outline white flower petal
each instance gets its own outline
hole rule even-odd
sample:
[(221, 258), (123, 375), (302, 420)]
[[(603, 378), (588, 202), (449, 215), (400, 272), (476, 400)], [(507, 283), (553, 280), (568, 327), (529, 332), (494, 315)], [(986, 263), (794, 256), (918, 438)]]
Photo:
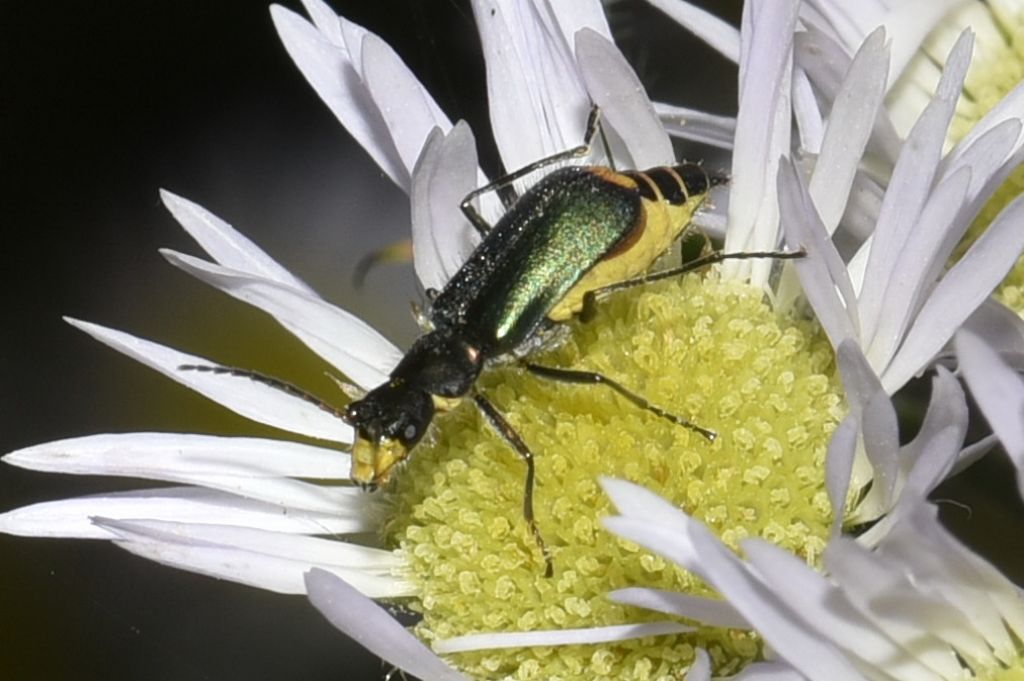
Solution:
[(80, 475), (121, 476), (199, 485), (289, 508), (334, 513), (369, 513), (374, 505), (370, 496), (352, 487), (316, 485), (292, 479), (288, 476), (324, 480), (348, 480), (350, 457), (348, 453), (279, 440), (168, 433), (131, 433), (87, 436), (50, 442), (14, 451), (1, 458), (5, 463), (32, 470)]
[(695, 596), (684, 593), (646, 588), (632, 587), (617, 590), (610, 593), (609, 598), (614, 602), (693, 619), (709, 626), (742, 629), (749, 629), (750, 625), (728, 602)]
[(328, 620), (336, 628), (375, 655), (395, 666), (429, 681), (468, 681), (466, 677), (451, 669), (382, 608), (337, 576), (325, 570), (313, 569), (305, 577), (305, 586), (311, 602)]
[[(799, 558), (778, 547), (758, 539), (747, 539), (740, 543), (750, 562), (779, 598), (796, 609), (807, 626), (811, 626), (852, 658), (866, 661), (876, 668), (884, 668), (895, 678), (929, 678), (927, 669), (917, 660), (893, 641), (879, 632), (847, 599), (846, 595), (830, 584)], [(814, 674), (814, 678), (831, 678), (819, 672)], [(792, 658), (784, 654), (788, 661), (793, 662)]]
[(285, 513), (280, 506), (242, 498), (231, 494), (194, 487), (169, 487), (73, 498), (34, 504), (0, 514), (0, 531), (10, 534), (29, 536), (110, 539), (114, 536), (108, 531), (92, 523), (91, 519), (98, 516), (116, 519), (144, 519), (191, 523), (222, 524), (296, 534), (337, 534), (370, 531), (376, 526), (369, 518), (356, 515), (344, 516), (338, 513), (298, 512)]
[[(932, 191), (919, 217), (905, 216), (912, 229), (903, 243), (896, 243), (901, 237), (893, 235), (895, 225), (891, 223), (876, 229), (877, 240), (872, 243), (859, 306), (865, 313), (862, 330), (865, 352), (873, 366), (884, 369), (896, 351), (933, 286), (934, 278), (929, 275), (937, 264), (946, 262), (948, 257), (944, 244), (953, 242), (948, 238), (950, 231), (957, 231), (953, 223), (964, 203), (972, 174), (964, 167), (960, 172), (945, 179)], [(896, 185), (890, 184), (889, 192), (898, 192)], [(875, 254), (883, 252), (890, 254), (876, 258)]]
[(940, 594), (970, 622), (973, 629), (985, 637), (997, 656), (1005, 662), (1016, 658), (1016, 647), (1003, 621), (1016, 631), (1024, 631), (1024, 600), (1019, 589), (1007, 580), (992, 566), (974, 554), (948, 533), (938, 522), (936, 509), (930, 505), (920, 505), (895, 526), (887, 541), (881, 547), (882, 553), (903, 561), (919, 589), (927, 593)]
[(576, 146), (583, 140), (587, 115), (591, 106), (572, 54), (572, 50), (553, 18), (534, 3), (517, 0), (475, 0), (472, 4), (485, 58), (491, 127), (505, 168), (513, 171), (537, 160)]
[(673, 164), (675, 159), (671, 143), (638, 77), (615, 45), (607, 38), (587, 27), (576, 33), (575, 49), (581, 73), (591, 98), (601, 109), (602, 118), (624, 143), (630, 154), (632, 167), (647, 168)]
[(973, 333), (984, 338), (988, 345), (1002, 354), (1017, 354), (1024, 355), (1024, 320), (1012, 310), (991, 298), (983, 303), (965, 322), (964, 327)]
[(700, 647), (695, 650), (695, 659), (685, 676), (683, 681), (710, 681), (711, 675), (710, 659), (706, 651)]
[(179, 352), (164, 346), (95, 324), (68, 318), (64, 318), (71, 324), (103, 343), (156, 370), (241, 415), (261, 423), (308, 436), (337, 442), (350, 443), (352, 439), (352, 430), (337, 414), (329, 413), (311, 403), (280, 390), (245, 377), (196, 371), (183, 371), (178, 368), (183, 365), (217, 366), (205, 358)]
[(746, 666), (735, 676), (730, 681), (808, 681), (806, 677), (784, 663), (774, 662), (754, 663)]
[(684, 28), (693, 33), (711, 47), (736, 64), (740, 61), (740, 32), (733, 26), (710, 13), (689, 3), (678, 0), (648, 0), (649, 4), (663, 12)]
[(839, 425), (833, 433), (828, 446), (825, 471), (826, 485), (833, 514), (832, 535), (837, 534), (841, 531), (847, 494), (853, 478), (853, 469), (861, 425), (859, 417), (851, 413)]
[(659, 102), (652, 103), (665, 130), (669, 135), (703, 143), (712, 146), (724, 149), (732, 149), (735, 134), (736, 122), (734, 117), (714, 115), (701, 111)]
[(428, 136), (420, 157), (413, 171), (410, 195), (414, 264), (418, 277), (424, 288), (440, 290), (467, 259), (480, 237), (460, 209), (461, 201), (476, 187), (477, 161), (474, 137), (468, 125), (460, 120), (446, 136), (438, 128)]
[(580, 30), (587, 28), (595, 31), (609, 40), (613, 40), (604, 9), (600, 0), (576, 0), (572, 2), (560, 2), (556, 0), (546, 0), (543, 4), (544, 9), (549, 11), (556, 24), (561, 30), (566, 45), (573, 45), (575, 34)]
[[(451, 128), (451, 122), (397, 54), (385, 41), (370, 32), (362, 41), (362, 68), (364, 82), (382, 117), (409, 177), (428, 134), (437, 126), (446, 134)], [(408, 190), (408, 182), (403, 186)]]
[[(936, 94), (914, 126), (901, 150), (879, 212), (876, 230), (872, 239), (860, 299), (865, 310), (877, 310), (880, 314), (862, 322), (864, 335), (871, 339), (880, 323), (879, 317), (897, 318), (905, 316), (907, 305), (915, 299), (912, 286), (909, 294), (907, 281), (920, 282), (920, 271), (927, 271), (928, 255), (939, 250), (925, 246), (933, 241), (940, 241), (944, 231), (926, 221), (927, 229), (917, 229), (917, 240), (922, 242), (923, 252), (901, 260), (905, 245), (911, 239), (926, 202), (944, 203), (937, 216), (946, 218), (947, 225), (957, 213), (948, 203), (945, 193), (960, 189), (959, 184), (951, 184), (933, 192), (935, 174), (949, 125), (962, 85), (971, 52), (971, 36), (966, 31), (951, 55)], [(891, 306), (888, 297), (890, 291), (908, 301), (901, 305)], [(895, 288), (889, 286), (892, 278), (904, 277)], [(970, 174), (961, 177), (961, 183), (969, 180)], [(913, 271), (915, 277), (911, 278), (905, 267)], [(894, 308), (902, 314), (887, 313)]]
[(434, 642), (433, 647), (436, 652), (446, 654), (476, 650), (497, 649), (540, 646), (583, 645), (621, 641), (654, 636), (677, 634), (692, 632), (694, 628), (674, 622), (666, 621), (573, 629), (569, 628), (555, 630), (476, 634), (455, 637)]
[(968, 193), (972, 205), (965, 206), (965, 211), (969, 214), (975, 213), (1007, 175), (1019, 165), (1024, 148), (1018, 143), (1024, 138), (1021, 134), (1022, 124), (1020, 119), (1012, 118), (1000, 122), (983, 134), (967, 143), (965, 138), (945, 157), (940, 165), (939, 177), (949, 177), (962, 167), (970, 168), (972, 180)]
[(886, 508), (891, 508), (898, 479), (899, 462), (897, 455), (899, 448), (899, 428), (895, 409), (887, 393), (883, 390), (878, 390), (864, 407), (862, 417), (862, 429), (866, 454), (873, 467), (873, 483), (870, 495), (881, 495), (881, 504)]
[(959, 383), (947, 369), (938, 365), (932, 384), (931, 398), (923, 421), (915, 438), (903, 448), (900, 454), (903, 468), (910, 469), (905, 486), (900, 498), (918, 498), (922, 500), (940, 483), (946, 478), (957, 461), (960, 450), (967, 432), (969, 415), (964, 393)]
[(403, 163), (385, 122), (363, 81), (362, 74), (356, 67), (354, 54), (341, 43), (332, 42), (307, 21), (294, 12), (274, 4), (271, 11), (273, 22), (284, 47), (305, 78), (349, 133), (367, 152), (384, 172), (400, 187), (407, 189), (409, 181), (409, 170)]
[(787, 230), (786, 239), (791, 248), (805, 248), (808, 256), (794, 261), (794, 267), (806, 296), (834, 347), (838, 347), (845, 339), (858, 337), (858, 322), (857, 301), (845, 266), (824, 228), (795, 166), (788, 158), (779, 165), (778, 178), (779, 209)]
[(740, 560), (704, 527), (649, 490), (625, 481), (603, 478), (600, 484), (623, 516), (605, 518), (603, 522), (610, 531), (645, 547), (684, 567), (700, 577), (730, 601), (736, 608), (764, 637), (767, 643), (796, 667), (812, 678), (826, 678), (836, 681), (861, 681), (861, 676), (818, 632), (799, 622), (783, 600), (749, 571)]
[[(338, 541), (303, 537), (289, 537), (258, 529), (236, 532), (236, 528), (226, 527), (197, 528), (182, 524), (139, 521), (119, 521), (96, 517), (96, 524), (114, 535), (116, 545), (132, 553), (169, 566), (285, 594), (305, 594), (304, 574), (314, 567), (327, 570), (345, 578), (369, 597), (398, 597), (412, 595), (412, 586), (389, 575), (380, 566), (389, 561), (382, 552), (373, 554)], [(366, 571), (362, 566), (362, 560), (371, 554), (378, 565)]]
[(900, 387), (923, 367), (941, 348), (970, 314), (982, 303), (1015, 263), (1024, 245), (1024, 232), (1019, 228), (1024, 215), (1024, 199), (1018, 197), (1005, 208), (959, 262), (954, 265), (938, 284), (922, 308), (899, 350), (883, 374), (883, 383), (890, 394)]
[(892, 5), (886, 15), (884, 25), (892, 39), (892, 69), (889, 80), (889, 87), (900, 77), (911, 60), (918, 51), (927, 36), (946, 16), (952, 8), (962, 3), (958, 0), (909, 0)]
[[(766, 2), (762, 0), (744, 4), (739, 102), (732, 166), (731, 197), (729, 205), (729, 227), (725, 242), (725, 251), (768, 250), (775, 248), (779, 240), (779, 218), (777, 182), (779, 158), (790, 149), (791, 113), (790, 104), (793, 34), (796, 22), (798, 3), (793, 0)], [(754, 286), (763, 286), (768, 280), (773, 263), (769, 259), (729, 261), (723, 264), (723, 276), (730, 278), (749, 278)]]
[(800, 138), (798, 147), (811, 156), (820, 153), (825, 130), (825, 123), (816, 97), (805, 70), (801, 66), (796, 65), (793, 72), (792, 101), (793, 112)]
[(1017, 471), (1018, 488), (1024, 497), (1024, 405), (1024, 381), (991, 347), (975, 334), (962, 329), (956, 336), (957, 354), (964, 377), (981, 411), (1013, 461)]
[[(986, 646), (983, 638), (962, 625), (962, 615), (944, 602), (929, 598), (915, 588), (898, 566), (878, 555), (870, 552), (850, 537), (836, 537), (826, 547), (824, 559), (831, 578), (841, 586), (843, 594), (882, 631), (898, 642), (944, 679), (958, 678), (964, 672), (959, 661), (943, 643), (943, 639), (953, 638), (961, 651), (984, 652)], [(927, 622), (927, 631), (922, 631), (921, 623)]]
[(247, 238), (235, 230), (227, 223), (201, 206), (184, 198), (162, 189), (160, 193), (161, 200), (172, 215), (212, 258), (223, 266), (275, 281), (311, 295), (316, 295), (308, 286), (285, 269)]
[(856, 54), (837, 94), (830, 113), (819, 156), (809, 183), (809, 191), (828, 234), (833, 234), (843, 214), (856, 172), (881, 106), (885, 79), (888, 69), (888, 52), (883, 31), (879, 29), (868, 36)]
[[(832, 38), (820, 30), (812, 29), (796, 33), (794, 40), (794, 61), (813, 85), (816, 96), (820, 99), (821, 105), (826, 110), (832, 107), (839, 96), (842, 86), (851, 67), (851, 58), (848, 52)], [(873, 120), (868, 151), (889, 163), (893, 162), (902, 145), (902, 139), (897, 133), (886, 109)]]
[(161, 253), (173, 265), (212, 286), (267, 313), (318, 355), (363, 388), (371, 388), (384, 382), (390, 372), (402, 357), (402, 352), (372, 328), (353, 315), (319, 298), (269, 280), (212, 264), (197, 258), (162, 248)]

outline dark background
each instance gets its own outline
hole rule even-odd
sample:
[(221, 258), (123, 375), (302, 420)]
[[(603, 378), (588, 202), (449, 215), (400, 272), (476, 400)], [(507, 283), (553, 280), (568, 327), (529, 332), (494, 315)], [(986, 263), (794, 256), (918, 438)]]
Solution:
[[(179, 0), (158, 2), (105, 1), (97, 3), (0, 3), (0, 146), (5, 312), (0, 344), (0, 452), (78, 434), (148, 430), (221, 433), (273, 434), (221, 409), (63, 324), (62, 314), (91, 320), (230, 364), (254, 367), (330, 395), (322, 364), (262, 315), (171, 269), (155, 251), (162, 246), (199, 253), (157, 200), (160, 186), (195, 200), (240, 229), (328, 299), (352, 309), (403, 346), (415, 334), (406, 303), (417, 295), (410, 267), (371, 273), (366, 290), (354, 292), (349, 276), (360, 255), (408, 234), (407, 200), (350, 139), (293, 66), (276, 38), (265, 2)], [(99, 542), (0, 537), (0, 679), (100, 679), (379, 679), (380, 663), (344, 640), (301, 597), (285, 597), (158, 566)], [(452, 119), (466, 118), (486, 145), (483, 69), (470, 11), (465, 1), (334, 2), (335, 9), (383, 36), (406, 59)], [(620, 44), (656, 97), (725, 113), (735, 110), (735, 68), (641, 3), (616, 3), (612, 22)], [(37, 501), (140, 486), (138, 481), (43, 475), (1, 466), (0, 511)], [(489, 171), (497, 170), (492, 149), (482, 148)], [(735, 19), (737, 2), (716, 4)]]

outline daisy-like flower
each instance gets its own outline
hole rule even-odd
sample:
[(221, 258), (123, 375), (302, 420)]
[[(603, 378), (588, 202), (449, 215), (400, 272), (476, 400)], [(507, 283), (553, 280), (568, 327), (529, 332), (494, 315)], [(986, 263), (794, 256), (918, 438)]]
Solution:
[[(537, 455), (536, 520), (553, 554), (555, 577), (544, 579), (541, 558), (522, 518), (523, 465), (467, 403), (441, 418), (431, 441), (420, 444), (392, 488), (374, 498), (333, 482), (347, 479), (348, 457), (333, 450), (278, 441), (147, 434), (85, 438), (42, 445), (7, 455), (8, 463), (45, 470), (147, 477), (191, 486), (42, 504), (0, 515), (0, 527), (8, 532), (104, 538), (160, 562), (284, 592), (307, 592), (333, 622), (396, 665), (430, 679), (455, 675), (366, 598), (406, 598), (423, 617), (415, 633), (475, 677), (662, 678), (690, 668), (732, 672), (761, 655), (758, 638), (720, 628), (686, 634), (686, 626), (604, 598), (608, 591), (638, 582), (699, 595), (708, 591), (694, 576), (632, 546), (605, 541), (598, 522), (609, 506), (596, 481), (601, 474), (639, 479), (710, 525), (730, 547), (751, 535), (768, 539), (811, 564), (818, 562), (835, 517), (844, 514), (847, 485), (825, 487), (823, 459), (829, 437), (844, 412), (831, 348), (817, 325), (795, 318), (789, 300), (773, 283), (770, 263), (756, 261), (653, 285), (603, 301), (596, 320), (571, 326), (564, 341), (530, 356), (541, 364), (585, 368), (616, 377), (657, 404), (719, 432), (715, 444), (588, 388), (541, 384), (514, 367), (495, 368), (478, 382)], [(772, 249), (781, 234), (776, 184), (782, 184), (782, 211), (815, 262), (803, 265), (805, 280), (820, 284), (822, 264), (848, 303), (842, 261), (832, 255), (822, 222), (837, 224), (870, 140), (884, 90), (887, 52), (878, 32), (857, 51), (822, 122), (818, 157), (808, 183), (788, 160), (794, 89), (793, 50), (798, 2), (747, 4), (739, 46), (741, 82), (725, 243), (732, 249)], [(272, 13), (287, 50), (325, 102), (392, 179), (411, 195), (416, 270), (425, 288), (440, 288), (463, 262), (476, 240), (457, 203), (482, 180), (469, 128), (449, 121), (386, 43), (310, 0), (311, 22), (278, 7)], [(642, 168), (673, 161), (670, 142), (634, 75), (615, 49), (596, 4), (481, 2), (474, 5), (488, 66), (492, 125), (506, 167), (514, 168), (577, 144), (591, 100), (601, 106), (619, 162)], [(165, 204), (216, 262), (167, 251), (171, 263), (271, 315), (363, 390), (384, 382), (402, 353), (362, 323), (326, 302), (217, 217), (180, 197), (164, 193)], [(212, 362), (91, 324), (74, 322), (95, 337), (252, 419), (314, 438), (348, 444), (353, 434), (333, 413), (286, 391), (237, 375), (180, 370)], [(923, 275), (906, 281), (920, 296), (901, 308), (896, 343), (916, 372), (938, 349), (904, 350), (935, 281)], [(832, 341), (850, 338), (838, 309), (811, 299)], [(872, 424), (874, 385), (853, 401), (855, 424)], [(891, 200), (910, 195), (925, 204), (931, 188), (893, 182)], [(968, 255), (959, 276), (971, 278), (999, 263)], [(343, 541), (371, 529), (381, 532), (380, 548)], [(890, 468), (876, 468), (879, 484), (893, 503)], [(491, 219), (500, 212), (494, 196), (483, 196), (480, 210)], [(916, 213), (886, 228), (905, 238)], [(463, 635), (511, 630), (533, 632), (500, 638)], [(804, 138), (816, 118), (796, 112)], [(963, 191), (983, 192), (993, 170)], [(909, 143), (897, 160), (911, 166)], [(971, 156), (966, 174), (985, 167)], [(919, 133), (927, 150), (933, 136)]]
[[(937, 89), (941, 73), (952, 53), (951, 48), (966, 27), (976, 35), (973, 58), (959, 90), (945, 94), (954, 98), (955, 111), (945, 134), (945, 149), (988, 134), (997, 122), (1021, 118), (1024, 93), (1019, 87), (1024, 71), (1021, 47), (1024, 34), (1024, 4), (1016, 0), (918, 3), (905, 1), (886, 3), (847, 3), (822, 0), (807, 4), (801, 18), (823, 36), (814, 42), (807, 68), (811, 73), (810, 61), (820, 62), (824, 51), (832, 62), (852, 53), (868, 33), (883, 24), (893, 40), (893, 66), (889, 76), (886, 97), (887, 117), (897, 134), (907, 135)], [(995, 179), (998, 190), (985, 192), (984, 206), (974, 213), (973, 222), (953, 254), (958, 259), (1024, 189), (1024, 174), (1018, 168), (1024, 157), (1015, 145), (1008, 146), (1014, 153)], [(1021, 315), (1024, 311), (1024, 262), (1018, 261), (994, 292), (997, 299)]]
[[(522, 516), (523, 464), (467, 403), (439, 419), (431, 442), (420, 443), (393, 487), (374, 497), (347, 486), (349, 456), (333, 449), (266, 439), (157, 434), (103, 435), (44, 444), (7, 455), (8, 464), (57, 472), (142, 477), (185, 485), (40, 504), (2, 514), (0, 528), (9, 533), (100, 538), (166, 564), (285, 593), (309, 593), (330, 619), (390, 662), (429, 679), (453, 674), (365, 598), (405, 599), (424, 616), (415, 633), (428, 643), (470, 633), (533, 630), (534, 636), (505, 651), (464, 652), (470, 645), (439, 644), (457, 667), (479, 677), (668, 678), (702, 660), (694, 646), (706, 647), (716, 669), (736, 669), (760, 654), (757, 638), (718, 629), (683, 637), (687, 627), (605, 599), (606, 592), (645, 579), (673, 589), (704, 589), (693, 577), (642, 551), (605, 541), (598, 522), (609, 506), (595, 481), (601, 473), (643, 480), (700, 516), (734, 546), (744, 536), (764, 536), (813, 562), (819, 557), (833, 519), (821, 468), (828, 438), (844, 411), (830, 346), (815, 326), (766, 301), (770, 267), (763, 265), (657, 283), (602, 301), (596, 320), (572, 326), (566, 340), (533, 356), (539, 363), (590, 369), (612, 375), (657, 404), (718, 432), (715, 444), (591, 388), (541, 384), (513, 367), (496, 368), (478, 383), (537, 454), (536, 520), (552, 552), (556, 575), (549, 580)], [(440, 288), (463, 261), (476, 239), (457, 203), (482, 180), (469, 127), (451, 123), (390, 48), (377, 37), (310, 0), (310, 21), (277, 7), (273, 18), (288, 51), (325, 102), (393, 180), (411, 195), (416, 273), (426, 288)], [(480, 3), (474, 5), (488, 66), (492, 124), (505, 166), (512, 168), (578, 144), (591, 100), (600, 106), (618, 163), (643, 168), (674, 161), (670, 141), (632, 71), (612, 45), (598, 3)], [(162, 200), (213, 260), (166, 251), (169, 262), (269, 314), (363, 390), (383, 382), (402, 353), (358, 320), (323, 300), (222, 220), (181, 197), (165, 192)], [(729, 220), (746, 235), (739, 243), (774, 246), (780, 238), (774, 187), (777, 158), (788, 148), (790, 63), (797, 3), (787, 2), (779, 13), (747, 10), (741, 99)], [(72, 322), (96, 338), (255, 421), (344, 446), (353, 438), (349, 426), (317, 405), (248, 377), (180, 369), (213, 363), (96, 324)], [(492, 219), (500, 212), (495, 197), (483, 196), (479, 210)], [(381, 545), (345, 541), (378, 530)]]
[[(919, 434), (897, 454), (913, 461), (905, 492), (887, 520), (888, 530), (871, 551), (852, 538), (836, 535), (824, 551), (824, 575), (777, 547), (755, 538), (742, 542), (743, 560), (730, 551), (703, 525), (642, 487), (616, 479), (603, 482), (621, 515), (606, 519), (606, 526), (622, 538), (642, 545), (702, 576), (727, 602), (708, 601), (662, 590), (633, 588), (612, 595), (617, 600), (714, 623), (743, 621), (763, 635), (775, 659), (746, 668), (742, 679), (885, 679), (889, 680), (1018, 679), (1024, 672), (1021, 641), (1024, 630), (1024, 595), (992, 566), (951, 537), (937, 521), (936, 509), (925, 501), (928, 490), (970, 451), (960, 450), (968, 415), (961, 388), (949, 373), (940, 369), (935, 379), (933, 399)], [(976, 340), (958, 341), (958, 348), (974, 355)]]

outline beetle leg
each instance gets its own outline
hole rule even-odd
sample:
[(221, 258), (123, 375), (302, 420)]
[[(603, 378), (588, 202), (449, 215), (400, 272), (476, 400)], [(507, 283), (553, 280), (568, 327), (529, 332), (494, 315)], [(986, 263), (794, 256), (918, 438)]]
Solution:
[(523, 363), (524, 367), (534, 375), (552, 380), (571, 383), (603, 385), (607, 386), (639, 408), (666, 419), (675, 424), (697, 432), (709, 441), (713, 441), (718, 437), (716, 432), (702, 427), (651, 403), (614, 380), (600, 373), (588, 371), (548, 367), (530, 363)]
[(492, 403), (479, 393), (473, 393), (473, 400), (491, 426), (516, 452), (525, 461), (527, 468), (523, 500), (523, 509), (524, 517), (530, 530), (542, 553), (546, 567), (545, 572), (545, 577), (551, 577), (553, 573), (553, 565), (550, 553), (543, 539), (535, 519), (533, 505), (533, 495), (535, 476), (535, 467), (533, 454), (522, 439), (505, 418)]
[(589, 291), (584, 296), (584, 311), (590, 305), (590, 314), (592, 318), (595, 299), (617, 291), (658, 281), (690, 272), (727, 260), (735, 260), (764, 258), (780, 260), (797, 259), (806, 257), (807, 252), (801, 248), (795, 251), (759, 251), (726, 253), (721, 251), (717, 251), (703, 255), (680, 266), (646, 274), (640, 277), (625, 280)]
[[(472, 191), (460, 203), (461, 210), (476, 230), (483, 236), (493, 227), (483, 217), (471, 202), (479, 196), (490, 191), (498, 191), (500, 195), (503, 189), (509, 187), (516, 181), (527, 175), (545, 167), (574, 159), (583, 158), (590, 154), (593, 140), (600, 128), (600, 109), (595, 105), (588, 116), (587, 127), (583, 143), (573, 148), (540, 159)], [(508, 203), (503, 195), (503, 203)]]

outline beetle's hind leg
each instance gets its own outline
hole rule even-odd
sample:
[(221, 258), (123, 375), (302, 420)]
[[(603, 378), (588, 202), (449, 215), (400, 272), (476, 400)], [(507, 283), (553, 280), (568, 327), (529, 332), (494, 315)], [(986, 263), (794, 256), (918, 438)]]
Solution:
[(586, 292), (583, 297), (583, 305), (579, 316), (582, 321), (589, 321), (596, 313), (597, 300), (611, 293), (677, 276), (728, 260), (761, 259), (789, 260), (806, 257), (807, 253), (802, 248), (794, 251), (767, 251), (729, 252), (715, 251), (696, 258), (677, 267), (646, 274), (642, 276), (617, 282)]
[(489, 191), (497, 191), (508, 208), (510, 203), (506, 198), (504, 189), (511, 187), (514, 182), (529, 174), (548, 166), (571, 160), (585, 157), (591, 153), (592, 143), (600, 128), (600, 109), (595, 105), (591, 110), (588, 118), (586, 131), (583, 143), (573, 148), (540, 159), (472, 191), (460, 202), (460, 209), (481, 236), (485, 236), (492, 227), (471, 202), (476, 198)]
[(550, 553), (545, 543), (535, 520), (533, 501), (533, 495), (535, 479), (535, 466), (533, 454), (519, 435), (495, 406), (481, 394), (473, 393), (473, 400), (491, 426), (516, 452), (526, 464), (527, 470), (525, 481), (523, 501), (523, 513), (529, 529), (542, 553), (545, 564), (545, 577), (551, 577), (553, 573), (553, 565)]
[(561, 382), (578, 384), (605, 385), (637, 407), (697, 433), (712, 442), (718, 437), (716, 432), (698, 425), (682, 417), (665, 410), (630, 390), (610, 377), (597, 372), (550, 367), (524, 362), (523, 366), (531, 373), (539, 377)]

